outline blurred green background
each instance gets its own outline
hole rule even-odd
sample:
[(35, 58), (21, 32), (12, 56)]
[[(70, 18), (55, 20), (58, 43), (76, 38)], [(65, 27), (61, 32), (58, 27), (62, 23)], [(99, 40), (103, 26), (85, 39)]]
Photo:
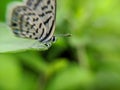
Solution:
[[(57, 0), (57, 16), (56, 29), (55, 34), (64, 33), (71, 33), (73, 37), (67, 38), (58, 38), (57, 42), (48, 50), (44, 51), (35, 51), (30, 50), (13, 53), (14, 52), (4, 53), (0, 53), (0, 90), (120, 90), (120, 0)], [(6, 9), (7, 5), (11, 2), (18, 1), (16, 0), (0, 0), (0, 22), (6, 23)]]

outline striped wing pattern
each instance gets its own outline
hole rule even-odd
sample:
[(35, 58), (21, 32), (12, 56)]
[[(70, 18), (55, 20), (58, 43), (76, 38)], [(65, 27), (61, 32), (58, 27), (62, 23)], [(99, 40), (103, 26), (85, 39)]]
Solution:
[(36, 13), (37, 12), (35, 12), (29, 8), (25, 6), (18, 6), (14, 8), (12, 14), (11, 23), (10, 27), (11, 27), (15, 35), (21, 37), (36, 39), (41, 39), (45, 37), (46, 35), (46, 29), (42, 21)]
[(56, 9), (56, 0), (25, 0), (25, 6), (24, 4), (19, 6), (17, 6), (13, 9), (10, 22), (10, 26), (12, 29), (15, 35), (19, 37), (29, 38), (39, 40), (41, 42), (48, 42), (54, 39), (54, 36), (53, 36), (55, 28)]
[(26, 0), (25, 2), (27, 6), (36, 12), (43, 22), (46, 28), (46, 33), (47, 31), (46, 36), (42, 41), (48, 41), (53, 35), (55, 29), (55, 25), (56, 11), (56, 0)]

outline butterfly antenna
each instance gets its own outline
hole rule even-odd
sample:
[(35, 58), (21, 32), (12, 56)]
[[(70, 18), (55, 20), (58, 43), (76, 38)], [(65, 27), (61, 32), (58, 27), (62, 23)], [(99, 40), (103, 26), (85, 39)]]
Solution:
[(73, 35), (68, 33), (66, 34), (61, 34), (55, 35), (58, 37), (71, 37)]

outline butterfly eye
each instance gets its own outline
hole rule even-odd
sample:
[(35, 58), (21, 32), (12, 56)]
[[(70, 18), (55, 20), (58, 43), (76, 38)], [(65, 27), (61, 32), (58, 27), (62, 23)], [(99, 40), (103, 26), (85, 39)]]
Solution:
[(54, 36), (51, 38), (52, 43), (53, 42), (55, 42), (57, 38)]

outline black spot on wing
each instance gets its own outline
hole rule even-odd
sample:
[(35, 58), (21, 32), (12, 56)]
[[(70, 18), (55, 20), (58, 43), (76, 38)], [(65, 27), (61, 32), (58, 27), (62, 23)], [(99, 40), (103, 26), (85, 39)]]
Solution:
[(37, 0), (37, 2), (35, 4), (33, 9), (35, 10), (38, 6), (43, 0)]
[(44, 23), (45, 25), (49, 22), (52, 17), (51, 15)]
[(23, 26), (23, 21), (24, 15), (21, 15), (19, 25), (20, 25), (20, 29), (21, 31), (23, 27), (22, 24)]
[(40, 16), (38, 17), (44, 17), (46, 15), (43, 13), (38, 15)]
[(32, 38), (32, 35), (29, 35), (29, 38)]
[(38, 27), (36, 30), (36, 33), (38, 33)]
[(36, 34), (37, 33), (33, 33), (34, 37)]
[(32, 30), (35, 25), (34, 23), (32, 26), (31, 24), (31, 28)]
[(16, 25), (18, 24), (13, 22), (12, 25), (14, 27), (18, 26)]
[(33, 12), (29, 12), (28, 15), (35, 15), (35, 13)]
[(29, 24), (29, 22), (26, 22), (25, 25), (27, 28)]
[(39, 38), (37, 37), (33, 38), (36, 40)]
[(29, 32), (30, 31), (26, 31), (27, 35)]
[(42, 37), (45, 31), (44, 27), (42, 30), (41, 36), (40, 34), (39, 39)]
[(27, 17), (26, 20), (29, 20), (31, 18)]
[(51, 4), (51, 8), (53, 11), (53, 6)]
[(43, 10), (48, 9), (48, 6), (44, 6), (40, 8)]
[(28, 6), (31, 6), (32, 4), (32, 0), (28, 0), (27, 3)]
[(41, 22), (39, 25), (39, 28), (41, 28), (42, 24)]
[(51, 3), (50, 0), (48, 0), (47, 3), (49, 5)]
[(47, 11), (44, 13), (48, 14), (52, 13), (52, 11)]

